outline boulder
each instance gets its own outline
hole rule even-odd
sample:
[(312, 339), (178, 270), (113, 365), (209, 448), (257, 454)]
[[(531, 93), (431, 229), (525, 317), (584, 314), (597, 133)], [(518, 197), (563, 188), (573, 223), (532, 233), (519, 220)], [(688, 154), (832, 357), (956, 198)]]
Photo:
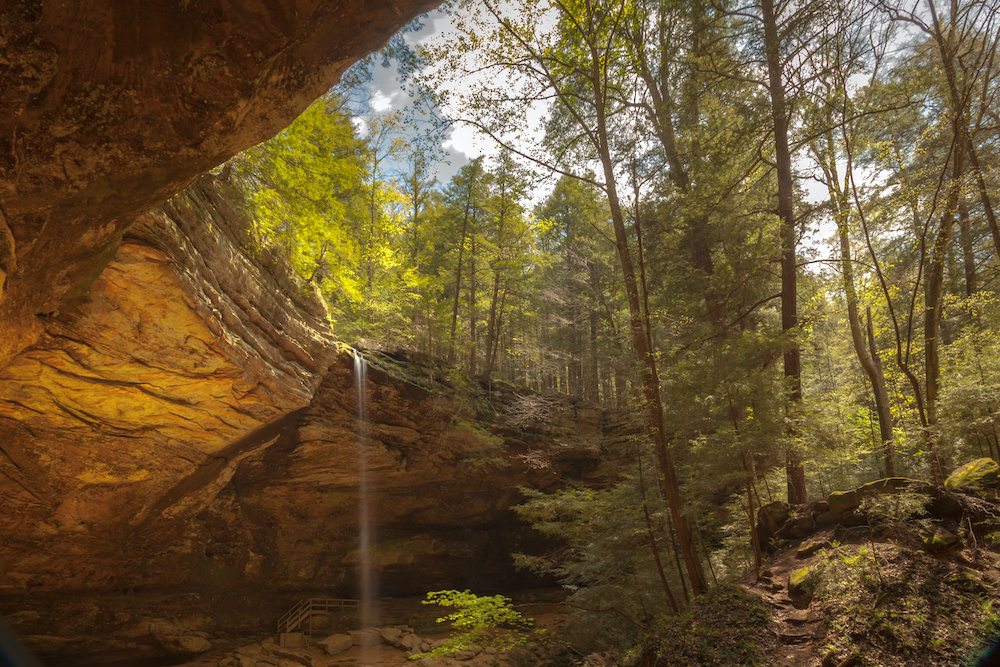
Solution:
[(423, 639), (415, 634), (408, 634), (402, 636), (395, 644), (396, 647), (409, 651), (413, 651), (418, 650), (423, 642)]
[(860, 504), (860, 500), (856, 491), (849, 491), (845, 492), (834, 492), (829, 496), (828, 501), (829, 512), (836, 516), (857, 508)]
[(945, 481), (945, 488), (950, 491), (957, 491), (965, 489), (977, 489), (996, 482), (1000, 473), (1000, 466), (992, 458), (980, 458), (967, 463), (953, 471)]
[(813, 555), (823, 549), (827, 549), (831, 547), (830, 541), (810, 541), (798, 549), (796, 553), (796, 559), (802, 559), (807, 558)]
[(328, 655), (336, 655), (348, 650), (353, 646), (353, 641), (351, 636), (346, 634), (334, 634), (317, 643), (325, 650)]
[(791, 506), (786, 502), (776, 501), (762, 506), (758, 509), (756, 529), (759, 543), (763, 548), (767, 548), (772, 540), (791, 515)]
[(792, 595), (809, 595), (814, 591), (818, 582), (818, 571), (812, 567), (807, 566), (795, 570), (790, 573), (788, 577), (788, 592)]
[(797, 513), (786, 521), (784, 525), (780, 528), (774, 536), (779, 539), (799, 539), (807, 536), (813, 533), (817, 527), (817, 523), (813, 514), (808, 507)]
[(389, 627), (385, 628), (380, 628), (379, 633), (384, 643), (391, 646), (395, 645), (401, 638), (403, 633), (399, 628), (393, 627)]
[(835, 492), (830, 495), (827, 502), (830, 514), (840, 516), (857, 509), (865, 498), (873, 497), (881, 494), (894, 493), (904, 489), (910, 489), (925, 492), (930, 490), (930, 485), (925, 482), (901, 477), (892, 477), (873, 481), (863, 485), (854, 490), (843, 492)]
[(957, 498), (949, 494), (942, 494), (931, 502), (928, 508), (929, 515), (938, 518), (954, 518), (960, 516), (963, 511), (962, 505)]

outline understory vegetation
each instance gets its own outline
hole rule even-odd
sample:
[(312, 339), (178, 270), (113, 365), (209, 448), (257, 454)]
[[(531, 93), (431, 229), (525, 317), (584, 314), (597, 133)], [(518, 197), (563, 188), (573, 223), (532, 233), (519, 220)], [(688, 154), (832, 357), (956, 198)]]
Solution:
[[(334, 328), (344, 339), (406, 347), (447, 360), (469, 386), (508, 382), (530, 395), (567, 394), (601, 406), (633, 424), (630, 459), (616, 483), (597, 489), (571, 485), (551, 496), (527, 490), (519, 514), (561, 545), (545, 555), (516, 555), (521, 566), (556, 577), (607, 631), (584, 635), (655, 640), (650, 650), (698, 664), (757, 664), (757, 612), (726, 583), (759, 566), (764, 547), (753, 538), (759, 507), (779, 500), (798, 504), (881, 477), (910, 476), (939, 486), (954, 467), (976, 457), (1000, 458), (1000, 228), (995, 217), (1000, 183), (1000, 8), (996, 1), (755, 0), (749, 3), (648, 0), (454, 0), (435, 17), (448, 27), (428, 38), (417, 21), (275, 138), (240, 155), (222, 171), (243, 191), (258, 244), (285, 252), (298, 274), (324, 295)], [(823, 602), (843, 635), (882, 660), (935, 647), (927, 664), (959, 657), (958, 634), (993, 621), (981, 584), (952, 576), (902, 544), (831, 552)], [(445, 183), (441, 142), (458, 129), (477, 131), (494, 149), (461, 165)], [(375, 112), (371, 88), (381, 65), (395, 67), (411, 105)], [(743, 619), (714, 616), (725, 599)], [(974, 609), (958, 619), (930, 605)], [(491, 449), (477, 454), (487, 464), (499, 460)]]

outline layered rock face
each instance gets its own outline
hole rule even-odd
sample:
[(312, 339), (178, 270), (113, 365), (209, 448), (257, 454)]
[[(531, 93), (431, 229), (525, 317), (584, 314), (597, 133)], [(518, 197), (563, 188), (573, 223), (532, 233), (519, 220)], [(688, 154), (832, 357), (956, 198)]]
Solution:
[(353, 62), (376, 49), (413, 16), (436, 5), (438, 0), (282, 0), (200, 0), (193, 2), (141, 3), (130, 0), (63, 2), (13, 1), (0, 14), (0, 303), (0, 369), (45, 330), (40, 318), (59, 312), (67, 300), (83, 293), (112, 257), (123, 234), (138, 215), (171, 196), (201, 174), (236, 153), (275, 134), (336, 81)]
[[(0, 371), (0, 469), (4, 474), (0, 503), (5, 517), (3, 551), (8, 567), (0, 585), (7, 589), (86, 588), (109, 586), (129, 570), (120, 561), (135, 555), (134, 537), (154, 529), (172, 535), (213, 497), (244, 458), (275, 438), (264, 426), (308, 404), (337, 352), (318, 301), (288, 296), (295, 290), (239, 252), (239, 219), (209, 178), (142, 220), (85, 297), (49, 320), (40, 339)], [(67, 569), (66, 558), (72, 554), (86, 555)], [(168, 548), (170, 537), (153, 547)], [(81, 552), (82, 542), (93, 546)]]
[[(217, 570), (246, 583), (276, 588), (351, 587), (357, 559), (358, 455), (357, 395), (350, 352), (335, 343), (323, 317), (322, 304), (258, 254), (242, 235), (242, 221), (223, 194), (227, 186), (208, 176), (164, 206), (144, 216), (84, 298), (50, 319), (40, 339), (0, 371), (0, 518), (0, 555), (7, 566), (0, 587), (9, 592), (60, 590), (122, 590), (139, 585), (214, 583)], [(508, 559), (513, 519), (506, 509), (518, 499), (517, 485), (550, 487), (566, 474), (580, 479), (598, 461), (602, 414), (594, 407), (578, 407), (512, 391), (488, 395), (476, 386), (453, 387), (442, 381), (445, 372), (430, 362), (372, 354), (369, 447), (380, 541), (379, 557), (389, 591), (411, 593), (475, 574), (501, 586), (513, 583)]]
[(571, 479), (600, 484), (615, 473), (601, 464), (607, 446), (603, 413), (594, 406), (507, 389), (488, 391), (427, 359), (371, 351), (365, 391), (368, 402), (367, 438), (359, 443), (358, 394), (352, 352), (334, 341), (321, 302), (248, 238), (230, 186), (208, 175), (161, 207), (142, 216), (87, 294), (45, 320), (44, 332), (0, 372), (0, 589), (21, 634), (47, 636), (36, 640), (51, 656), (51, 626), (68, 623), (66, 616), (93, 618), (77, 631), (85, 635), (104, 622), (102, 636), (111, 642), (134, 630), (135, 615), (100, 616), (92, 604), (83, 615), (61, 605), (46, 613), (30, 613), (32, 600), (76, 594), (121, 595), (132, 590), (216, 591), (216, 597), (253, 593), (264, 616), (301, 592), (354, 597), (358, 566), (359, 450), (364, 446), (373, 496), (377, 567), (382, 595), (404, 595), (451, 587), (499, 590), (532, 582), (512, 568), (510, 552), (538, 548), (538, 538), (509, 510), (520, 498), (518, 486), (554, 489)]

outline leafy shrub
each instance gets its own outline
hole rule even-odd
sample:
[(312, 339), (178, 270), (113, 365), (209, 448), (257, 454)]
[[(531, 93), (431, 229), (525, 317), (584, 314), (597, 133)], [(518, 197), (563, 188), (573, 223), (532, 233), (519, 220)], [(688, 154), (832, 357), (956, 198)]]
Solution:
[(444, 607), (452, 607), (457, 610), (436, 620), (440, 623), (450, 622), (461, 634), (451, 637), (441, 646), (429, 652), (412, 655), (411, 659), (449, 655), (468, 649), (473, 646), (490, 647), (503, 651), (524, 643), (526, 639), (523, 631), (531, 627), (533, 621), (523, 616), (511, 607), (511, 600), (502, 595), (478, 596), (469, 591), (445, 590), (428, 593), (422, 604), (434, 604)]

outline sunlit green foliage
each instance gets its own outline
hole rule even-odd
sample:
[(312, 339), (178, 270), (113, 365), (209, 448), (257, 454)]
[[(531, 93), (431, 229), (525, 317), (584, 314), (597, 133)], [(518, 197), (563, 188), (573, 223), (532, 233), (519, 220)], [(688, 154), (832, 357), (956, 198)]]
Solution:
[(480, 649), (489, 647), (501, 651), (505, 651), (526, 641), (525, 631), (532, 626), (533, 621), (512, 608), (510, 599), (502, 595), (478, 596), (469, 591), (443, 590), (428, 593), (422, 604), (432, 604), (456, 610), (436, 620), (440, 623), (449, 623), (460, 633), (449, 638), (440, 646), (429, 652), (415, 654), (409, 658), (416, 661), (422, 658), (451, 655), (474, 646)]

